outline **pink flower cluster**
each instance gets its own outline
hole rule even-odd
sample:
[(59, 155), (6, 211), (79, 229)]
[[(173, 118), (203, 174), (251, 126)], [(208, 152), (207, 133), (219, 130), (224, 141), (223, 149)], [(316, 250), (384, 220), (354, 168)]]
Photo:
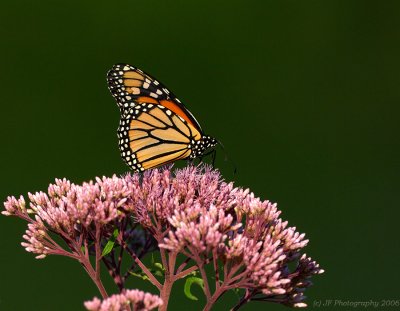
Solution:
[(84, 183), (82, 186), (76, 185), (65, 179), (56, 179), (55, 184), (49, 184), (48, 193), (40, 192), (34, 194), (28, 193), (30, 201), (29, 208), (26, 208), (26, 203), (22, 196), (18, 200), (14, 197), (9, 197), (4, 204), (6, 210), (1, 213), (6, 216), (14, 215), (29, 221), (28, 229), (23, 237), (27, 241), (22, 244), (28, 252), (39, 254), (36, 258), (43, 258), (49, 254), (61, 254), (59, 245), (50, 237), (49, 232), (58, 233), (74, 250), (74, 246), (81, 247), (83, 242), (82, 235), (83, 231), (89, 232), (92, 228), (97, 227), (103, 229), (103, 234), (107, 235), (112, 228), (109, 224), (121, 220), (125, 215), (119, 212), (122, 205), (126, 206), (131, 193), (123, 179), (114, 176), (110, 178), (96, 178), (97, 182)]
[(154, 295), (138, 290), (127, 290), (122, 293), (114, 295), (102, 301), (96, 297), (93, 300), (85, 302), (84, 304), (87, 310), (92, 311), (147, 311), (152, 310), (162, 305), (162, 300), (158, 296)]
[[(97, 300), (87, 303), (94, 310), (125, 310), (116, 308), (103, 307), (119, 301), (130, 301), (124, 288), (126, 278), (138, 268), (159, 291), (163, 304), (159, 310), (166, 310), (172, 285), (177, 280), (197, 272), (204, 282), (204, 293), (208, 302), (203, 310), (209, 310), (219, 297), (229, 290), (238, 289), (243, 290), (243, 296), (233, 310), (237, 310), (246, 303), (253, 300), (269, 301), (297, 307), (305, 306), (303, 291), (311, 285), (310, 279), (313, 275), (323, 273), (317, 263), (301, 252), (308, 242), (294, 227), (288, 226), (288, 222), (282, 220), (276, 204), (256, 198), (249, 190), (234, 187), (233, 183), (223, 181), (219, 172), (206, 166), (189, 167), (172, 172), (170, 167), (145, 171), (143, 175), (129, 174), (123, 177), (102, 178), (82, 185), (75, 185), (66, 180), (56, 180), (55, 184), (49, 186), (47, 193), (29, 194), (30, 203), (28, 209), (23, 198), (8, 197), (3, 215), (14, 215), (29, 222), (23, 245), (27, 251), (37, 254), (39, 259), (51, 254), (68, 256), (80, 261), (98, 287), (104, 298), (108, 296), (99, 278), (101, 260), (123, 294), (101, 303)], [(155, 248), (160, 252), (165, 279), (160, 283), (150, 270), (140, 259)], [(134, 264), (124, 275), (121, 270), (122, 252), (126, 252), (132, 259)], [(104, 253), (107, 244), (114, 235), (115, 243), (119, 248), (119, 255), (114, 249)], [(66, 243), (69, 248), (61, 247), (52, 237), (53, 233), (59, 235)], [(206, 265), (212, 266), (214, 275), (210, 278), (206, 273)], [(179, 254), (183, 255), (188, 259), (176, 266)], [(91, 266), (89, 256), (95, 256), (96, 267)], [(208, 284), (210, 279), (215, 279), (215, 286)]]

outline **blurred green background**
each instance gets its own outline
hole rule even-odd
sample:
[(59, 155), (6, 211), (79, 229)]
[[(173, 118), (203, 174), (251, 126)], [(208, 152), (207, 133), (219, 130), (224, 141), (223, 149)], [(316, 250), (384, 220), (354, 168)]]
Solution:
[[(106, 87), (105, 74), (114, 63), (128, 62), (152, 74), (174, 91), (195, 115), (207, 133), (223, 141), (230, 157), (236, 162), (238, 172), (234, 179), (237, 185), (250, 188), (258, 196), (278, 202), (283, 218), (306, 234), (310, 241), (307, 251), (326, 270), (326, 274), (314, 278), (314, 285), (307, 293), (309, 306), (326, 299), (361, 301), (400, 300), (397, 268), (400, 257), (398, 228), (399, 224), (400, 122), (400, 1), (182, 1), (128, 0), (108, 1), (39, 1), (16, 0), (0, 2), (0, 51), (1, 177), (0, 198), (42, 190), (57, 177), (67, 177), (77, 184), (100, 175), (122, 174), (128, 170), (120, 158), (115, 134), (120, 114)], [(52, 257), (37, 261), (19, 245), (26, 225), (21, 221), (1, 216), (0, 221), (0, 310), (83, 310), (82, 302), (100, 294), (77, 262), (65, 258)], [(190, 302), (177, 285), (170, 310), (201, 310), (202, 302)], [(287, 310), (281, 305), (250, 303), (243, 310)], [(218, 164), (227, 179), (233, 179), (231, 166), (223, 161), (220, 152)], [(227, 310), (235, 296), (223, 298), (214, 310)], [(110, 292), (115, 290), (107, 280)]]

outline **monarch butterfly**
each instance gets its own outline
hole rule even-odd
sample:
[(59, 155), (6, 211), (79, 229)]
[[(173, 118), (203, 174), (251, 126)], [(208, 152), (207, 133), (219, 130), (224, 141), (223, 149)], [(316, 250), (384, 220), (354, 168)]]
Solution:
[(217, 145), (217, 140), (204, 134), (199, 123), (191, 113), (164, 85), (141, 70), (128, 64), (115, 64), (107, 74), (108, 88), (116, 101), (121, 113), (121, 117), (118, 130), (119, 146), (121, 156), (128, 166), (137, 172), (167, 164), (182, 159), (192, 159), (203, 156), (210, 150)]

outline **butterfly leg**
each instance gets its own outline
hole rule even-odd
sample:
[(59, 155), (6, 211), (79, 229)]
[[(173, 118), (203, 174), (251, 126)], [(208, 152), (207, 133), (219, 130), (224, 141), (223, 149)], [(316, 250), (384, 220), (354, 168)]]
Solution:
[(215, 168), (216, 153), (216, 149), (214, 149), (212, 153), (212, 167)]
[(212, 164), (213, 169), (215, 166), (216, 150), (214, 149), (212, 150), (211, 150), (205, 153), (200, 157), (199, 158), (199, 165), (202, 161), (203, 159), (204, 158), (209, 155), (211, 154)]

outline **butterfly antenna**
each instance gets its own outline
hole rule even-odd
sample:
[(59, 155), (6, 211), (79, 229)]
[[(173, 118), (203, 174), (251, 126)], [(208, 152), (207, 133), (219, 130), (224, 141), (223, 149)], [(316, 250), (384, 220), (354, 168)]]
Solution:
[(234, 161), (228, 157), (228, 155), (224, 146), (221, 142), (222, 141), (217, 140), (218, 143), (221, 147), (223, 151), (225, 156), (224, 161), (228, 161), (232, 164), (233, 168), (234, 172), (233, 170), (233, 175), (235, 175), (237, 171), (237, 167)]

